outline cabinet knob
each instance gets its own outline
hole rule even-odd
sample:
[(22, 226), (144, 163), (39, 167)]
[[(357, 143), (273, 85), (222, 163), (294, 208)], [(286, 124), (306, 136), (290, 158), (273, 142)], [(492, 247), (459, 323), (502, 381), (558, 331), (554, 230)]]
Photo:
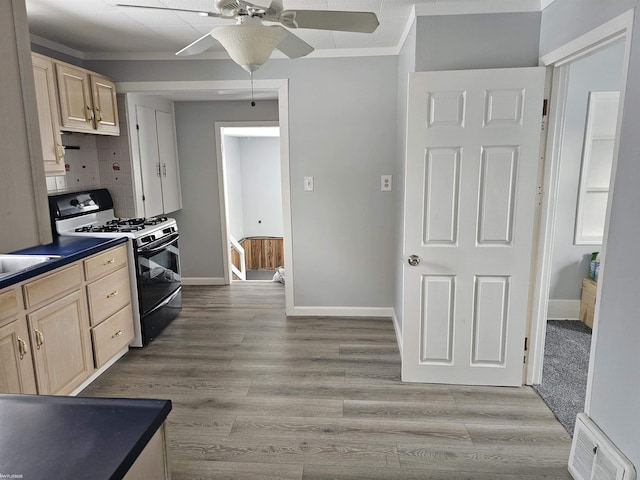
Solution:
[(120, 291), (116, 290), (112, 292), (107, 295), (106, 298), (112, 298), (118, 295)]
[(28, 348), (26, 343), (19, 335), (17, 338), (18, 344), (18, 348), (20, 356), (20, 360), (22, 360), (28, 353)]
[(108, 261), (104, 263), (105, 266), (108, 265), (115, 263), (115, 259), (113, 256), (112, 258), (108, 260)]
[(122, 330), (118, 330), (117, 332), (113, 334), (111, 338), (113, 339), (122, 335), (123, 334)]
[(39, 351), (41, 347), (44, 343), (44, 338), (42, 332), (37, 329), (34, 329), (36, 338), (36, 346)]
[(86, 119), (87, 122), (90, 123), (93, 121), (94, 117), (94, 113), (90, 106), (87, 105), (86, 107), (89, 114), (89, 115)]
[(101, 122), (103, 118), (102, 117), (101, 112), (99, 108), (95, 108), (95, 110), (97, 113), (97, 119), (100, 123)]

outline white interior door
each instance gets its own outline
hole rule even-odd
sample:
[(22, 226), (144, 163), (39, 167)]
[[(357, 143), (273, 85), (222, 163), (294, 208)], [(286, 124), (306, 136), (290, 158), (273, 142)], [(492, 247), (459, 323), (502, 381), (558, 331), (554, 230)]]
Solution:
[(161, 169), (158, 146), (155, 109), (136, 105), (136, 117), (138, 128), (138, 134), (141, 168), (144, 198), (145, 216), (150, 217), (163, 214), (163, 204), (161, 180)]
[[(402, 377), (404, 381), (485, 385), (522, 385), (524, 342), (530, 290), (534, 224), (538, 195), (537, 186), (545, 68), (530, 68), (418, 73), (410, 74), (405, 200), (403, 354)], [(415, 267), (408, 264), (412, 254), (421, 260)]]
[(163, 213), (173, 212), (182, 208), (180, 185), (177, 155), (176, 137), (174, 128), (173, 115), (169, 113), (161, 111), (156, 111), (157, 136), (159, 159), (161, 166)]

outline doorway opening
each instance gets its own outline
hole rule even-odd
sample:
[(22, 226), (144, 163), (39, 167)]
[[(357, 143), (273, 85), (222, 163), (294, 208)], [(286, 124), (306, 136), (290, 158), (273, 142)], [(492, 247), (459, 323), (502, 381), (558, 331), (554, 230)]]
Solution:
[(226, 223), (226, 237), (225, 241), (230, 281), (279, 281), (284, 284), (284, 253), (283, 242), (284, 232), (281, 175), (280, 130), (277, 122), (216, 122), (217, 143), (221, 152), (220, 156), (223, 186), (221, 190), (221, 200), (224, 204)]
[[(602, 284), (589, 280), (592, 252), (599, 252), (601, 263), (599, 277), (603, 275), (611, 204), (608, 200), (615, 181), (620, 123), (624, 101), (625, 83), (629, 54), (633, 12), (627, 12), (541, 58), (541, 64), (553, 68), (548, 136), (546, 144), (546, 157), (536, 276), (534, 281), (532, 323), (530, 334), (530, 356), (526, 374), (526, 384), (538, 385), (543, 382), (543, 370), (554, 365), (545, 365), (545, 341), (547, 337), (547, 321), (552, 319), (587, 320), (583, 301), (585, 284), (591, 282), (597, 299)], [(597, 339), (598, 305), (592, 306), (593, 330), (589, 350), (589, 367), (582, 375), (582, 391), (573, 410), (589, 412), (592, 352)], [(607, 104), (610, 111), (612, 103), (597, 103), (604, 97), (616, 97), (615, 111), (606, 115), (601, 106)], [(576, 412), (572, 412), (564, 424), (571, 431)], [(598, 132), (592, 127), (606, 123), (604, 131)], [(566, 365), (561, 365), (557, 367), (561, 374)], [(558, 324), (548, 330), (551, 335)]]

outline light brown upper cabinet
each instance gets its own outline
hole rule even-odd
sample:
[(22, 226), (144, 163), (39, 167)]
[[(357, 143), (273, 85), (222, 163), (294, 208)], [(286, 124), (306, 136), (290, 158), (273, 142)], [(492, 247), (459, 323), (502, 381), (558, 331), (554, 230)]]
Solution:
[(32, 59), (36, 98), (44, 164), (45, 175), (52, 176), (65, 174), (64, 153), (61, 140), (58, 105), (56, 95), (54, 68), (53, 61), (49, 58), (32, 52)]
[(118, 113), (116, 99), (115, 83), (111, 79), (72, 65), (55, 61), (61, 124), (62, 130), (77, 132), (94, 133), (108, 135), (119, 135)]

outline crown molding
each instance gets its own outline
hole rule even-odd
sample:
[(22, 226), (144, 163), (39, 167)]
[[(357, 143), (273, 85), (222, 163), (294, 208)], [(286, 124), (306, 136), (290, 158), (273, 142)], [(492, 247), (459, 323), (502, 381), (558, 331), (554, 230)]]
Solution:
[(67, 46), (47, 39), (30, 33), (30, 39), (31, 43), (56, 51), (60, 53), (72, 56), (81, 60), (86, 60), (86, 54), (82, 51), (71, 48)]
[(421, 3), (414, 6), (416, 16), (432, 16), (453, 15), (498, 13), (509, 13), (540, 12), (542, 8), (542, 2), (548, 2), (554, 0), (523, 0), (516, 2), (512, 0), (464, 0), (460, 1), (443, 0), (432, 3)]
[(540, 0), (540, 10), (543, 10), (555, 1), (556, 0)]

